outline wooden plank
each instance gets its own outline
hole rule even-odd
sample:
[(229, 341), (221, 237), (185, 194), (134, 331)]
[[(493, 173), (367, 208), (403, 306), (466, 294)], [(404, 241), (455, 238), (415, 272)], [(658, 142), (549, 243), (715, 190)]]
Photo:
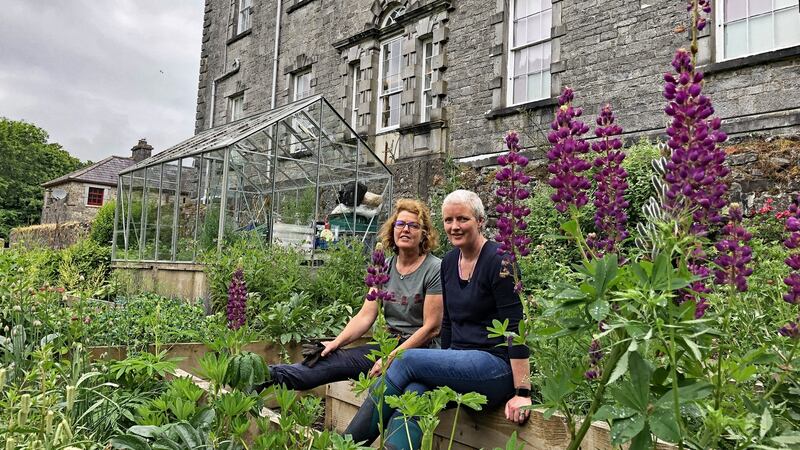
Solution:
[[(570, 442), (569, 432), (562, 416), (554, 415), (546, 421), (542, 410), (533, 411), (530, 420), (524, 425), (518, 425), (505, 419), (503, 406), (490, 410), (481, 411), (461, 410), (453, 442), (467, 449), (505, 447), (506, 442), (513, 432), (517, 433), (519, 442), (525, 444), (525, 449), (536, 450), (553, 450), (566, 449)], [(330, 383), (327, 388), (326, 400), (326, 426), (336, 431), (342, 432), (366, 396), (357, 396), (351, 392), (352, 382)], [(581, 449), (586, 450), (611, 450), (610, 431), (607, 423), (598, 421), (593, 423), (582, 442)], [(435, 433), (434, 448), (443, 444), (446, 449), (455, 416), (455, 410), (451, 409), (440, 414), (440, 424)], [(655, 448), (661, 450), (674, 450), (675, 446), (659, 442)], [(330, 410), (331, 420), (327, 417)]]

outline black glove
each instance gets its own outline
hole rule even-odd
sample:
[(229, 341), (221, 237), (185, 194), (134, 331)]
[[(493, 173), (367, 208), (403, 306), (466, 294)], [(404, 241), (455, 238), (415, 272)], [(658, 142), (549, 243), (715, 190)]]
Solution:
[(318, 362), (321, 357), (321, 352), (325, 349), (325, 345), (318, 341), (313, 343), (303, 344), (302, 347), (301, 353), (304, 358), (302, 364), (310, 368), (314, 366)]

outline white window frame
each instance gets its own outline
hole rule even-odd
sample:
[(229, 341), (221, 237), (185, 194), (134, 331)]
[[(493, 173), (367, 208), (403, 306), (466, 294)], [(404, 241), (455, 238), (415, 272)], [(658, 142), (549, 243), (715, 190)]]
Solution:
[(391, 97), (396, 95), (400, 97), (403, 91), (402, 78), (400, 81), (399, 86), (396, 90), (388, 91), (384, 91), (384, 64), (386, 48), (390, 45), (397, 44), (398, 64), (398, 77), (403, 73), (400, 68), (402, 64), (402, 35), (390, 38), (382, 42), (380, 47), (379, 70), (379, 86), (378, 115), (377, 113), (378, 122), (377, 126), (379, 132), (391, 130), (399, 128), (400, 116), (400, 106), (398, 106), (397, 120), (396, 124), (383, 125), (384, 109), (384, 103)]
[[(515, 52), (542, 45), (544, 50), (549, 49), (548, 59), (552, 65), (551, 29), (548, 29), (542, 34), (547, 36), (537, 41), (526, 42), (520, 45), (514, 45), (514, 39), (515, 11), (517, 0), (509, 0), (508, 28), (507, 39), (508, 39), (507, 66), (506, 68), (507, 72), (506, 80), (507, 84), (506, 95), (506, 105), (513, 106), (550, 98), (550, 94), (549, 89), (542, 89), (542, 95), (537, 98), (527, 98), (527, 92), (525, 99), (518, 102), (514, 102), (514, 90), (515, 66), (514, 62)], [(545, 74), (550, 77), (547, 86), (551, 86), (551, 76), (550, 67), (544, 68), (539, 72), (527, 72), (526, 75), (538, 73)], [(551, 12), (551, 28), (553, 23), (552, 12), (552, 1), (550, 1), (550, 7), (542, 10), (537, 13), (541, 14), (549, 9)]]
[(351, 81), (352, 85), (351, 92), (351, 125), (354, 130), (356, 130), (358, 125), (359, 92), (358, 85), (361, 80), (361, 76), (360, 63), (351, 64)]
[[(726, 28), (724, 1), (720, 0), (715, 2), (715, 45), (716, 61), (718, 62), (741, 58), (800, 45), (800, 41), (781, 46), (774, 45), (774, 39), (778, 31), (775, 27), (775, 11), (798, 10), (798, 2), (791, 5), (775, 10), (775, 0), (770, 0), (772, 6), (769, 12), (751, 16), (749, 13), (749, 1), (745, 0), (740, 0), (745, 3), (746, 13), (745, 17), (731, 23), (743, 21), (747, 24), (745, 31), (745, 40), (748, 46), (748, 51), (740, 55), (729, 57), (725, 54), (725, 26)], [(771, 37), (773, 44), (768, 50), (754, 52), (749, 50), (749, 23), (752, 18), (765, 16), (770, 15), (772, 20), (773, 34)]]
[[(109, 191), (108, 187), (104, 186), (92, 185), (85, 185), (84, 196), (84, 205), (88, 207), (97, 208), (101, 207), (103, 205), (108, 201)], [(89, 193), (91, 189), (98, 189), (103, 191), (103, 198), (101, 204), (95, 205), (89, 203)]]
[(238, 9), (236, 29), (236, 35), (240, 34), (250, 29), (252, 25), (251, 17), (252, 15), (252, 0), (238, 0)]
[[(421, 122), (425, 122), (430, 121), (430, 111), (434, 108), (438, 107), (438, 97), (431, 95), (433, 79), (432, 58), (439, 54), (439, 45), (434, 43), (431, 39), (426, 39), (422, 41), (422, 56), (421, 79), (420, 114)], [(428, 45), (432, 47), (429, 55), (428, 53)], [(430, 103), (427, 102), (430, 98)]]
[[(311, 68), (303, 71), (294, 74), (293, 79), (293, 101), (301, 100), (302, 99), (313, 95), (313, 87), (311, 86), (312, 74)], [(306, 84), (307, 89), (303, 89), (302, 83), (304, 79)]]
[(228, 97), (228, 122), (232, 122), (240, 119), (244, 117), (244, 93), (241, 93)]

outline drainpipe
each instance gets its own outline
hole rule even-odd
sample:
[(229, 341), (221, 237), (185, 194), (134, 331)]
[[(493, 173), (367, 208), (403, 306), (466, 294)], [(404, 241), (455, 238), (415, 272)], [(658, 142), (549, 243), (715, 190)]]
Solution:
[(212, 80), (211, 92), (210, 111), (209, 117), (210, 117), (209, 125), (208, 129), (213, 128), (214, 121), (215, 105), (215, 96), (216, 92), (217, 80)]
[(270, 109), (274, 109), (276, 105), (276, 92), (277, 86), (278, 64), (279, 59), (278, 57), (280, 34), (282, 6), (282, 0), (278, 0), (277, 3), (276, 22), (275, 35), (275, 41), (273, 59), (272, 87), (271, 90), (271, 105)]

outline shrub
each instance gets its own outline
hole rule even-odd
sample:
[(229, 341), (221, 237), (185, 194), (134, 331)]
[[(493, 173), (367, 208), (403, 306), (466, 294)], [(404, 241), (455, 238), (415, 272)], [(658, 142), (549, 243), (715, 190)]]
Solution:
[(69, 247), (61, 252), (61, 258), (58, 267), (58, 282), (69, 290), (80, 289), (86, 291), (97, 291), (106, 283), (110, 273), (110, 261), (111, 251), (110, 247), (101, 245), (91, 239), (85, 239)]
[(629, 173), (627, 180), (629, 185), (625, 197), (630, 202), (627, 210), (628, 216), (629, 229), (634, 230), (636, 225), (644, 220), (642, 208), (648, 198), (655, 194), (654, 188), (651, 179), (655, 172), (651, 162), (660, 157), (658, 147), (647, 140), (643, 139), (634, 145), (627, 149), (627, 155), (621, 166)]
[(111, 244), (113, 238), (114, 222), (116, 203), (115, 201), (110, 201), (106, 203), (98, 210), (94, 220), (92, 223), (89, 235), (89, 239), (100, 245), (107, 246)]
[(309, 291), (313, 299), (320, 305), (326, 305), (338, 301), (356, 307), (362, 303), (365, 290), (363, 282), (367, 260), (365, 245), (357, 240), (339, 241), (325, 252), (326, 259), (323, 265), (317, 269)]

